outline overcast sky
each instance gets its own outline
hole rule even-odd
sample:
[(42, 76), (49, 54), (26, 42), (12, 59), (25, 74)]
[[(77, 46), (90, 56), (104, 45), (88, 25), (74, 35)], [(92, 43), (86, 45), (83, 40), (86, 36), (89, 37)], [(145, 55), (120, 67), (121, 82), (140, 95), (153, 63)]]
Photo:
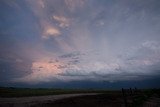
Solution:
[(160, 0), (0, 0), (0, 85), (4, 86), (6, 84), (12, 85), (13, 84), (23, 84), (24, 86), (28, 84), (33, 85), (52, 83), (58, 84), (72, 83), (76, 81), (82, 82), (92, 82), (92, 85), (96, 84), (97, 87), (99, 83), (106, 81), (111, 84), (132, 81), (147, 81), (156, 79), (160, 77)]

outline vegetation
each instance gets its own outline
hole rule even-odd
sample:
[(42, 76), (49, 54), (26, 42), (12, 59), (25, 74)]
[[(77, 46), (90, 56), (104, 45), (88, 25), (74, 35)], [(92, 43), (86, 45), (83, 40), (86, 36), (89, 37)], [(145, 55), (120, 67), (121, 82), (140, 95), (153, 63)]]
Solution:
[[(99, 105), (103, 106), (108, 105), (113, 106), (118, 106), (120, 105), (128, 107), (141, 107), (142, 105), (150, 103), (150, 104), (159, 105), (159, 101), (158, 104), (156, 100), (153, 99), (160, 98), (160, 89), (137, 89), (123, 89), (122, 91), (120, 90), (104, 90), (86, 89), (59, 89), (47, 88), (49, 89), (43, 88), (11, 88), (13, 87), (8, 88), (4, 87), (0, 87), (0, 97), (21, 97), (34, 96), (53, 95), (63, 94), (88, 93), (103, 93), (99, 95), (86, 96), (70, 98), (62, 99), (64, 100), (59, 100), (55, 102), (46, 102), (48, 103), (42, 102), (42, 104), (35, 105), (35, 107), (40, 107), (40, 105), (45, 105), (48, 107), (52, 106), (53, 105), (56, 107), (75, 107), (73, 106), (79, 107), (84, 106), (88, 104), (88, 106), (99, 107)], [(155, 107), (157, 106), (152, 106)]]
[[(86, 89), (61, 89), (45, 88), (17, 88), (9, 87), (11, 88), (1, 87), (0, 90), (0, 97), (20, 97), (35, 96), (51, 95), (67, 94), (82, 93), (112, 93), (112, 91), (108, 90), (102, 90)], [(115, 93), (117, 92), (119, 91), (115, 91)]]

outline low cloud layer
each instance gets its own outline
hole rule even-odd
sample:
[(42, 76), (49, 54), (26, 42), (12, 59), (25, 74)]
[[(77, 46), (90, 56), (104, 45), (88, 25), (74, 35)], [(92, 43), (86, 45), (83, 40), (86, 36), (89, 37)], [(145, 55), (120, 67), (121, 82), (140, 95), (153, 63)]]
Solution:
[(52, 82), (63, 81), (72, 81), (79, 80), (100, 81), (105, 81), (114, 82), (118, 81), (139, 80), (150, 79), (154, 77), (155, 76), (160, 75), (160, 68), (159, 66), (160, 62), (160, 58), (158, 57), (160, 53), (160, 43), (153, 41), (146, 41), (143, 43), (138, 47), (133, 47), (129, 49), (121, 55), (111, 57), (115, 57), (110, 60), (103, 59), (101, 52), (94, 53), (92, 52), (83, 52), (85, 53), (75, 52), (66, 54), (56, 57), (54, 60), (51, 58), (47, 60), (33, 62), (32, 65), (32, 73), (26, 76), (16, 79), (14, 81), (21, 82), (35, 83), (40, 82), (47, 82), (54, 81)]

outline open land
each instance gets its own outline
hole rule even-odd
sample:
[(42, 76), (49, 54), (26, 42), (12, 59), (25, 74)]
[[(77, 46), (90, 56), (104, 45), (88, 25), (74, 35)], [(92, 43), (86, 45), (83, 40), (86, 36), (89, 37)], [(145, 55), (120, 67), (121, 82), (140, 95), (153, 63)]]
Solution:
[(0, 88), (0, 107), (160, 107), (160, 89), (142, 89), (137, 90), (131, 89), (115, 90), (95, 90), (91, 89), (86, 90), (74, 89), (39, 89), (19, 88)]

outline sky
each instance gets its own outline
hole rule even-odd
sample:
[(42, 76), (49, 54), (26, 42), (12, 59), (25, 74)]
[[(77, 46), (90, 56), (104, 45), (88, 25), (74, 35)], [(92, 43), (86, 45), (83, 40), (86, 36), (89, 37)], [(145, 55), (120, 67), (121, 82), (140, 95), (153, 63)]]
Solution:
[(160, 87), (159, 83), (160, 81), (160, 0), (0, 0), (0, 86), (37, 87), (50, 87), (91, 88), (102, 88), (139, 87), (145, 88), (152, 87), (150, 88)]

